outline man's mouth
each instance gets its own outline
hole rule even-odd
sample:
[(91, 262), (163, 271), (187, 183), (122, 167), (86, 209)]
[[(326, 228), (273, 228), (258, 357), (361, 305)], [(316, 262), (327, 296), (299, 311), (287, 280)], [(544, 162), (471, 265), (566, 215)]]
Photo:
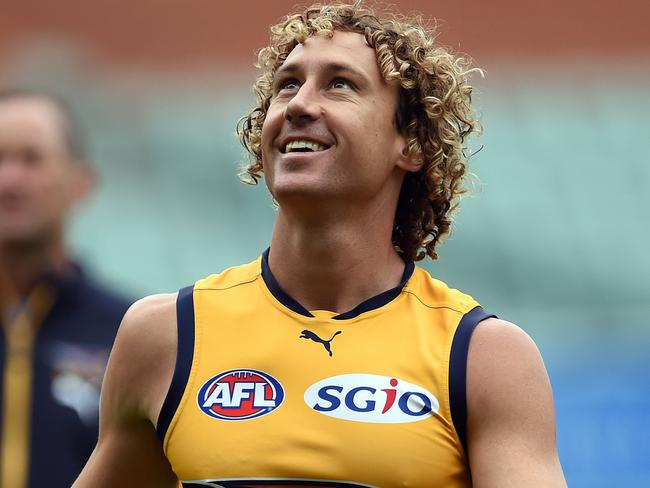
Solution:
[(304, 140), (295, 140), (289, 142), (282, 148), (281, 152), (287, 154), (285, 153), (300, 152), (315, 152), (324, 151), (330, 147), (316, 142)]

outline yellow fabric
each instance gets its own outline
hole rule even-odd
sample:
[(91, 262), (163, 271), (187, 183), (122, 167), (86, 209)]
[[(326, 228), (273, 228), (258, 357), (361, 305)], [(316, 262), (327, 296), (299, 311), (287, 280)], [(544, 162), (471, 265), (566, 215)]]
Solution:
[(27, 486), (29, 458), (30, 423), (33, 373), (32, 368), (32, 353), (34, 338), (40, 325), (55, 301), (54, 292), (45, 285), (40, 284), (31, 292), (25, 304), (18, 312), (12, 320), (6, 322), (5, 328), (6, 344), (5, 362), (3, 376), (3, 415), (1, 445), (0, 474), (1, 487), (22, 488)]
[[(346, 320), (335, 320), (328, 311), (313, 312), (316, 317), (308, 317), (294, 312), (278, 301), (268, 289), (261, 275), (261, 265), (258, 261), (230, 269), (197, 282), (194, 289), (195, 341), (192, 368), (183, 396), (164, 439), (164, 449), (179, 480), (276, 479), (328, 480), (384, 487), (402, 486), (459, 488), (471, 486), (465, 456), (452, 422), (448, 390), (448, 366), (453, 335), (463, 315), (478, 305), (472, 298), (448, 287), (417, 267), (398, 297), (379, 308)], [(438, 412), (422, 420), (404, 423), (374, 423), (334, 418), (315, 411), (304, 400), (305, 391), (321, 380), (347, 374), (377, 375), (418, 386), (433, 394), (440, 404)], [(235, 421), (212, 418), (201, 410), (197, 396), (202, 386), (219, 373), (248, 367), (264, 372), (281, 382), (285, 396), (283, 403), (271, 413), (252, 419)], [(341, 331), (330, 343), (332, 357), (323, 345), (301, 337), (306, 329), (326, 339)]]

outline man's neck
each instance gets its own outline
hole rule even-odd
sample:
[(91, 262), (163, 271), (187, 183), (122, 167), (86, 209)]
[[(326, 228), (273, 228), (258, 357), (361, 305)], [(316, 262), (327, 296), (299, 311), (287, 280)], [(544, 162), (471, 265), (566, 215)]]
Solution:
[(27, 293), (36, 280), (47, 272), (64, 272), (69, 265), (69, 261), (64, 250), (63, 242), (51, 242), (47, 243), (0, 243), (0, 306), (7, 306)]
[(280, 209), (274, 229), (269, 258), (269, 266), (275, 278), (284, 290), (308, 310), (325, 310), (342, 313), (350, 310), (363, 301), (398, 285), (404, 272), (404, 263), (392, 246), (392, 221), (380, 216), (385, 222), (369, 219), (362, 221), (352, 215), (349, 220), (341, 217), (327, 221), (323, 218), (309, 220), (293, 219)]

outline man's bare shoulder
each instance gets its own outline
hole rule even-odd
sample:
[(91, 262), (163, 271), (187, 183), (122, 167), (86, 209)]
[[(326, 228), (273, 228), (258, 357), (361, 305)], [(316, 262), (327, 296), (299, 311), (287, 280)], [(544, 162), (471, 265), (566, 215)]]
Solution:
[(139, 327), (146, 327), (150, 319), (156, 320), (163, 319), (167, 316), (175, 314), (176, 300), (179, 293), (167, 293), (163, 294), (158, 294), (147, 296), (133, 303), (125, 315), (124, 321), (129, 321), (129, 323), (140, 324)]
[(126, 406), (140, 415), (145, 415), (154, 425), (168, 389), (174, 369), (177, 344), (176, 317), (176, 293), (148, 296), (134, 303), (126, 313), (121, 323), (111, 355), (108, 371), (114, 380), (120, 378), (128, 381), (120, 381), (115, 385), (119, 388), (115, 393), (120, 396)]
[[(468, 356), (468, 396), (470, 411), (472, 404), (481, 406), (480, 410), (486, 414), (497, 413), (503, 405), (503, 400), (512, 395), (522, 396), (528, 392), (550, 398), (550, 385), (541, 355), (535, 343), (526, 332), (516, 325), (506, 321), (490, 317), (479, 324), (472, 335)], [(496, 411), (491, 410), (492, 405)], [(552, 402), (547, 403), (552, 407)]]
[(476, 328), (470, 341), (467, 372), (468, 443), (472, 473), (477, 487), (509, 486), (554, 487), (566, 487), (557, 454), (555, 434), (555, 419), (551, 386), (541, 355), (534, 341), (518, 326), (502, 320), (492, 318), (482, 321)]
[(504, 320), (492, 317), (484, 320), (477, 326), (472, 336), (471, 344), (471, 348), (479, 349), (488, 348), (493, 351), (493, 348), (502, 349), (504, 353), (513, 354), (517, 356), (522, 355), (527, 356), (531, 354), (539, 356), (539, 352), (535, 343), (529, 335), (521, 328), (515, 324)]
[(158, 415), (171, 381), (175, 363), (177, 337), (175, 312), (176, 294), (150, 296), (132, 305), (125, 315), (119, 329), (104, 379), (101, 396), (99, 440), (96, 449), (74, 486), (78, 488), (124, 486), (171, 487), (178, 486), (178, 481), (165, 456), (155, 429)]

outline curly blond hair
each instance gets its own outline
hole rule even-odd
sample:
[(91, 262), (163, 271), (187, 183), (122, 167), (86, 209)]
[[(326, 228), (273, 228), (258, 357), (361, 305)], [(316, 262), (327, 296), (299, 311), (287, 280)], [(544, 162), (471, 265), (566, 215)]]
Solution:
[(426, 27), (417, 19), (407, 19), (388, 13), (381, 18), (370, 8), (358, 1), (353, 4), (313, 5), (302, 12), (288, 15), (279, 23), (271, 27), (270, 45), (259, 51), (257, 66), (261, 71), (253, 87), (258, 99), (256, 107), (239, 121), (238, 132), (242, 143), (252, 160), (242, 173), (244, 181), (255, 185), (263, 174), (261, 140), (262, 127), (273, 95), (272, 85), (275, 73), (296, 45), (315, 35), (333, 36), (334, 31), (356, 32), (365, 36), (367, 44), (375, 50), (379, 68), (386, 81), (397, 80), (401, 87), (395, 122), (398, 129), (407, 139), (406, 155), (424, 161), (420, 171), (406, 174), (399, 197), (392, 234), (393, 245), (405, 260), (421, 260), (426, 255), (437, 260), (436, 244), (450, 231), (454, 212), (465, 189), (463, 185), (468, 173), (465, 141), (469, 135), (481, 131), (471, 104), (472, 89), (467, 78), (472, 71), (481, 71), (472, 67), (467, 59), (453, 54), (435, 42), (435, 28)]

